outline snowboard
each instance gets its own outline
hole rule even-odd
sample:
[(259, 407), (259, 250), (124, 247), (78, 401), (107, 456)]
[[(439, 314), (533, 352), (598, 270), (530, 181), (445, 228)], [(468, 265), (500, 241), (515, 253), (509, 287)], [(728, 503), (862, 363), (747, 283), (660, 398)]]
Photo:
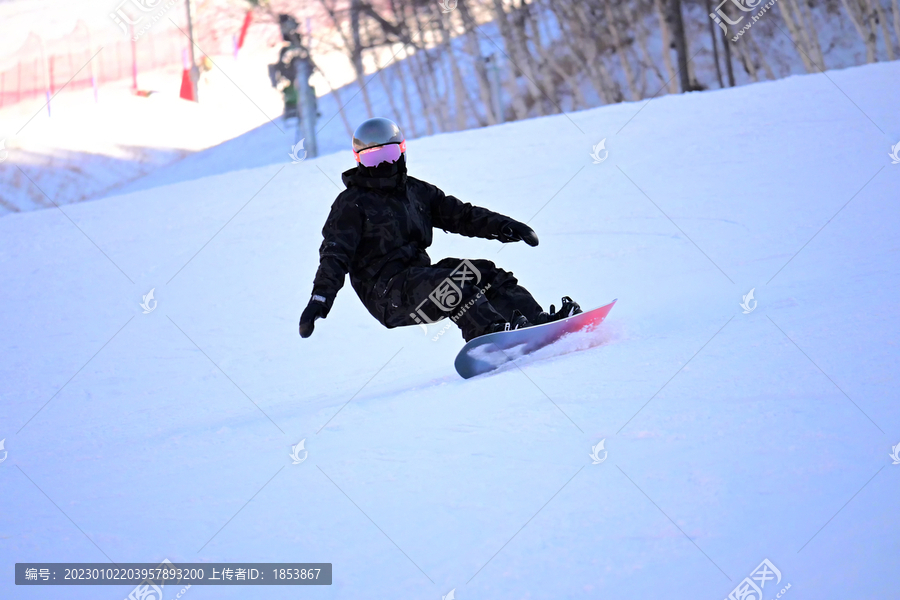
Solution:
[(560, 320), (517, 330), (504, 331), (483, 335), (468, 342), (461, 350), (455, 360), (455, 367), (460, 376), (466, 379), (495, 370), (505, 364), (555, 342), (569, 333), (592, 330), (602, 322), (616, 303), (616, 299), (607, 305)]

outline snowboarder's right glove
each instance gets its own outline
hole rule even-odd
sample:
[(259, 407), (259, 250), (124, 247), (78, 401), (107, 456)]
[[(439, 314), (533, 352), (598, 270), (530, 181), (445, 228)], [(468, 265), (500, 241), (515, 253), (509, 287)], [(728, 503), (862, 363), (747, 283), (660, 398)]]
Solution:
[(321, 318), (325, 318), (329, 311), (325, 298), (314, 294), (301, 316), (299, 324), (299, 333), (302, 338), (308, 338), (313, 333), (315, 320)]
[(540, 243), (537, 234), (528, 225), (514, 220), (511, 220), (502, 227), (498, 236), (499, 241), (505, 243), (512, 242), (523, 241), (530, 246), (535, 247)]

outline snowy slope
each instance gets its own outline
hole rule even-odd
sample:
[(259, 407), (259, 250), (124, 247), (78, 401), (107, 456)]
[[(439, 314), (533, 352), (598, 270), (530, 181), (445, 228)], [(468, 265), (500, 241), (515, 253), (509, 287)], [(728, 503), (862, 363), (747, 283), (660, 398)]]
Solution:
[[(13, 105), (0, 110), (0, 140), (5, 139), (8, 156), (0, 160), (0, 215), (68, 204), (101, 197), (128, 182), (156, 172), (166, 165), (254, 129), (282, 110), (281, 95), (270, 86), (264, 67), (264, 57), (249, 55), (236, 62), (232, 57), (216, 57), (222, 66), (204, 74), (199, 83), (202, 105), (178, 98), (182, 71), (179, 67), (139, 73), (139, 89), (155, 91), (148, 98), (133, 95), (130, 79), (101, 86), (95, 99), (93, 90), (65, 90), (51, 101), (52, 119), (48, 114), (43, 100)], [(254, 100), (248, 100), (242, 89), (254, 91)]]
[[(295, 325), (310, 290), (321, 226), (351, 153), (242, 170), (64, 208), (72, 221), (55, 209), (0, 218), (0, 436), (9, 455), (0, 466), (0, 559), (8, 568), (0, 589), (3, 598), (125, 598), (130, 587), (15, 588), (10, 564), (27, 561), (322, 561), (334, 564), (334, 585), (287, 592), (277, 588), (192, 587), (187, 598), (440, 598), (455, 588), (455, 598), (723, 598), (766, 557), (782, 572), (780, 587), (765, 587), (766, 600), (790, 582), (785, 598), (887, 598), (896, 592), (899, 469), (887, 455), (900, 440), (900, 410), (897, 405), (900, 169), (887, 155), (900, 135), (895, 99), (900, 63), (887, 63), (712, 92), (681, 95), (411, 141), (411, 172), (466, 200), (530, 221), (542, 239), (538, 249), (438, 234), (431, 256), (489, 257), (510, 270), (546, 305), (569, 293), (587, 307), (620, 299), (597, 338), (562, 342), (551, 353), (603, 341), (589, 350), (527, 361), (494, 375), (462, 381), (451, 362), (462, 343), (455, 329), (434, 342), (417, 327), (386, 331), (368, 315), (348, 286), (309, 340), (300, 340)], [(292, 465), (291, 446), (305, 438), (308, 460)], [(596, 165), (588, 153), (603, 138), (610, 156)], [(144, 315), (138, 302), (153, 287), (158, 306)], [(609, 458), (592, 465), (590, 449), (603, 439)], [(738, 305), (752, 287), (759, 305), (747, 315)]]

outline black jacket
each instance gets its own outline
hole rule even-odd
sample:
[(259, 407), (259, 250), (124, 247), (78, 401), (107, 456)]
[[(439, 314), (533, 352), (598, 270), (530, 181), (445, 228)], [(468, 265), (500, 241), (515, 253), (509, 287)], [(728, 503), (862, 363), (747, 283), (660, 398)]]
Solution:
[(314, 280), (313, 295), (322, 297), (329, 311), (339, 289), (343, 286), (346, 273), (350, 274), (351, 284), (370, 313), (381, 321), (383, 311), (378, 309), (377, 302), (392, 277), (407, 268), (417, 266), (429, 266), (432, 262), (425, 250), (432, 244), (433, 227), (470, 237), (498, 239), (502, 227), (513, 220), (509, 217), (466, 203), (445, 194), (433, 185), (406, 175), (405, 164), (402, 158), (396, 165), (383, 164), (374, 169), (359, 166), (343, 173), (342, 179), (347, 188), (334, 202), (323, 229), (323, 241), (320, 247), (320, 264)]

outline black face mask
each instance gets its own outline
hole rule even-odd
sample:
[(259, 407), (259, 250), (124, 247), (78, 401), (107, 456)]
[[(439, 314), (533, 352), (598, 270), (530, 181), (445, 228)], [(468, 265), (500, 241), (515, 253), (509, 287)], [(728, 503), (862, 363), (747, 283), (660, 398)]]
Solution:
[(367, 167), (358, 163), (357, 173), (364, 177), (374, 179), (385, 179), (392, 178), (398, 175), (405, 178), (406, 170), (405, 154), (401, 154), (400, 158), (393, 163), (383, 162), (374, 167)]

